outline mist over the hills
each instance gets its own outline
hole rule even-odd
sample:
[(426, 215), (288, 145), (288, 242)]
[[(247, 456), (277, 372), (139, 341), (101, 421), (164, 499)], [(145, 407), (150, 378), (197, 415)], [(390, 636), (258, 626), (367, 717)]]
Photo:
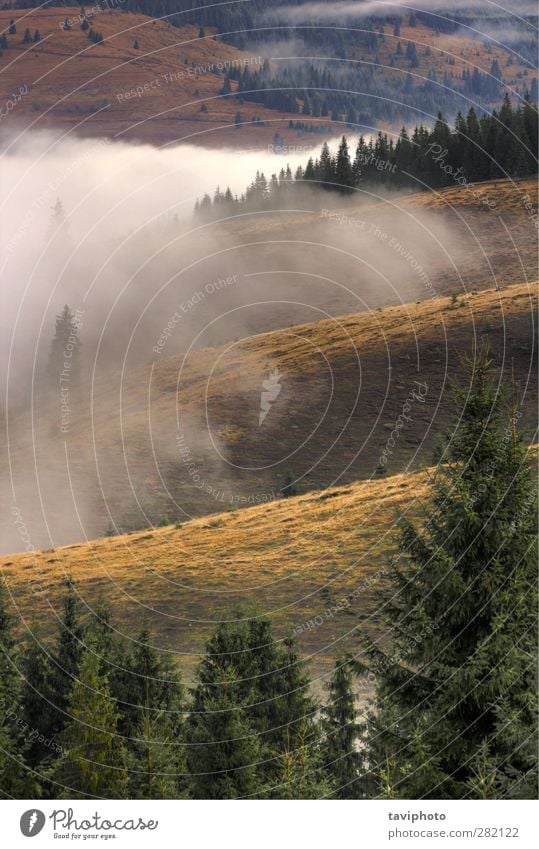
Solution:
[[(293, 170), (317, 151), (295, 150), (281, 156), (269, 151), (210, 151), (191, 147), (159, 148), (29, 134), (13, 144), (2, 160), (2, 370), (9, 438), (3, 469), (3, 551), (19, 550), (22, 538), (9, 513), (14, 503), (23, 514), (33, 547), (47, 547), (102, 535), (107, 528), (143, 527), (156, 522), (162, 512), (183, 518), (216, 508), (200, 501), (200, 493), (190, 485), (186, 501), (182, 481), (189, 474), (178, 459), (175, 405), (193, 455), (219, 487), (247, 498), (261, 486), (257, 475), (229, 470), (218, 433), (234, 434), (234, 418), (213, 421), (211, 431), (203, 415), (182, 409), (185, 354), (205, 350), (201, 387), (226, 366), (228, 354), (212, 346), (242, 352), (238, 340), (273, 329), (432, 297), (448, 290), (465, 291), (460, 274), (465, 251), (451, 218), (401, 206), (399, 192), (386, 191), (383, 198), (367, 188), (348, 197), (326, 192), (295, 192), (292, 208), (251, 210), (228, 220), (203, 223), (192, 216), (195, 199), (219, 186), (241, 193), (259, 169), (269, 177), (289, 163)], [(47, 366), (56, 317), (65, 303), (80, 315), (81, 379), (69, 396), (70, 436), (60, 433), (60, 392), (48, 383)], [(225, 388), (249, 417), (257, 419), (261, 385), (276, 364), (254, 359), (249, 380), (235, 384), (231, 375)], [(313, 415), (324, 392), (315, 384), (306, 383)], [(272, 486), (283, 476), (285, 465), (275, 470)]]

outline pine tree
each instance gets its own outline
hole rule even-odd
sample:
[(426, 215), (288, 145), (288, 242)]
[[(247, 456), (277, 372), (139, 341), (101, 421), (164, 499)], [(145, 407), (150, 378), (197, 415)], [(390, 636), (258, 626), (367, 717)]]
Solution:
[(9, 29), (8, 31), (10, 35), (15, 35), (17, 31), (16, 24), (13, 18), (11, 18), (10, 21)]
[(29, 28), (26, 28), (23, 38), (23, 44), (27, 44), (32, 43), (32, 36)]
[(282, 486), (280, 491), (284, 499), (290, 498), (296, 496), (298, 493), (298, 488), (294, 477), (291, 471), (288, 470), (285, 474)]
[(283, 751), (279, 754), (277, 762), (278, 770), (272, 785), (268, 792), (269, 797), (273, 799), (300, 800), (308, 800), (328, 798), (334, 795), (335, 788), (328, 772), (323, 770), (319, 751), (309, 741), (309, 731), (304, 735), (300, 727), (298, 738), (293, 745), (286, 746)]
[(120, 717), (119, 730), (127, 738), (130, 755), (130, 794), (136, 798), (178, 798), (185, 793), (186, 758), (183, 737), (183, 723), (185, 708), (185, 697), (179, 674), (166, 654), (160, 653), (150, 644), (150, 631), (144, 625), (137, 639), (131, 656), (126, 659), (125, 667), (110, 675), (113, 694), (117, 695)]
[(35, 767), (39, 764), (51, 763), (60, 750), (54, 735), (57, 725), (56, 699), (52, 684), (52, 669), (48, 649), (38, 635), (33, 627), (21, 657), (21, 667), (23, 677), (21, 699), (21, 717), (30, 730), (31, 738), (24, 758), (30, 766)]
[(174, 735), (173, 726), (168, 715), (164, 711), (159, 712), (149, 705), (141, 709), (140, 723), (135, 730), (135, 735), (129, 742), (129, 797), (137, 799), (175, 799), (187, 797), (187, 770), (185, 752), (183, 742)]
[(317, 179), (321, 180), (324, 183), (329, 184), (325, 187), (331, 188), (335, 180), (335, 164), (331, 155), (327, 142), (324, 142), (322, 148), (318, 165), (318, 169)]
[(344, 799), (357, 799), (362, 797), (362, 789), (360, 785), (362, 762), (358, 749), (360, 734), (360, 726), (357, 721), (356, 703), (352, 685), (353, 681), (353, 671), (349, 658), (339, 658), (336, 663), (332, 677), (327, 686), (329, 700), (323, 709), (323, 736), (322, 753), (325, 772), (332, 776), (335, 788), (333, 797)]
[(36, 29), (34, 33), (33, 40), (34, 43), (36, 43), (40, 42), (41, 38), (41, 36), (39, 30)]
[(51, 730), (53, 734), (58, 734), (65, 726), (69, 718), (70, 694), (78, 676), (81, 657), (84, 649), (84, 627), (81, 622), (81, 606), (72, 580), (68, 578), (66, 582), (66, 592), (63, 598), (63, 614), (59, 624), (59, 631), (56, 645), (51, 658), (52, 670), (51, 679), (56, 708), (53, 726)]
[(418, 58), (416, 44), (410, 41), (407, 46), (406, 52), (406, 56), (409, 61), (409, 68), (415, 68), (419, 66), (419, 60)]
[(123, 739), (117, 735), (118, 714), (115, 701), (111, 696), (107, 675), (100, 670), (100, 658), (97, 644), (90, 641), (81, 659), (79, 679), (75, 682), (70, 698), (69, 708), (72, 719), (58, 737), (63, 750), (51, 771), (50, 777), (59, 798), (102, 798), (121, 799), (127, 797), (127, 755)]
[(488, 794), (490, 798), (512, 795), (537, 796), (537, 755), (527, 743), (536, 735), (537, 707), (534, 660), (537, 642), (536, 601), (536, 529), (535, 498), (526, 449), (516, 432), (517, 410), (508, 411), (494, 380), (493, 366), (484, 348), (470, 368), (470, 386), (455, 390), (455, 400), (462, 413), (446, 450), (446, 464), (440, 467), (433, 488), (433, 508), (423, 531), (403, 522), (402, 557), (392, 564), (389, 586), (382, 599), (393, 634), (392, 647), (386, 652), (365, 637), (367, 658), (377, 678), (375, 707), (369, 717), (366, 742), (375, 795), (403, 798), (466, 798)]
[(314, 163), (312, 157), (310, 157), (305, 168), (303, 176), (303, 180), (311, 182), (315, 182), (315, 172)]
[(216, 679), (212, 691), (199, 690), (191, 720), (190, 744), (188, 757), (190, 773), (191, 795), (196, 799), (223, 799), (258, 798), (264, 795), (264, 787), (258, 772), (261, 759), (261, 752), (258, 736), (246, 717), (235, 673), (231, 667), (224, 667)]
[(70, 394), (76, 389), (80, 374), (80, 353), (79, 324), (75, 315), (66, 304), (61, 313), (56, 316), (55, 334), (51, 343), (48, 368), (50, 386), (60, 389), (68, 389)]
[(0, 580), (0, 796), (7, 798), (24, 798), (36, 791), (24, 766), (24, 756), (25, 748), (24, 739), (19, 730), (17, 722), (21, 715), (20, 702), (20, 680), (16, 663), (15, 639), (13, 633), (13, 620), (7, 609), (5, 584)]
[(334, 183), (344, 188), (353, 188), (354, 184), (354, 175), (348, 147), (347, 139), (343, 135), (337, 154)]
[(246, 720), (258, 735), (263, 756), (259, 771), (260, 779), (269, 787), (280, 784), (281, 757), (287, 752), (293, 753), (306, 745), (310, 746), (311, 764), (316, 760), (320, 739), (319, 730), (316, 720), (318, 705), (310, 695), (310, 682), (305, 665), (296, 652), (293, 641), (287, 638), (281, 645), (275, 641), (270, 620), (265, 617), (246, 618), (242, 610), (234, 611), (234, 621), (220, 625), (207, 643), (205, 655), (198, 669), (198, 685), (194, 692), (193, 707), (194, 716), (203, 708), (204, 703), (215, 696), (223, 676), (232, 670), (236, 682), (235, 686)]

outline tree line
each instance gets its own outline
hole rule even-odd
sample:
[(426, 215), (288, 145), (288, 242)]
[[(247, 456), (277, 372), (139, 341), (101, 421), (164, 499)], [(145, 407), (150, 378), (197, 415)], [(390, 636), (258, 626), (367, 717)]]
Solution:
[[(398, 40), (394, 53), (389, 60), (389, 71), (376, 50), (368, 62), (359, 62), (343, 67), (343, 62), (326, 59), (323, 68), (305, 61), (298, 65), (289, 64), (274, 72), (266, 61), (260, 69), (236, 68), (228, 70), (222, 90), (223, 95), (232, 92), (240, 102), (251, 101), (282, 111), (329, 119), (334, 122), (343, 122), (352, 127), (358, 124), (371, 125), (377, 118), (392, 122), (400, 118), (408, 118), (419, 110), (425, 114), (432, 114), (441, 109), (454, 115), (462, 104), (462, 95), (473, 96), (474, 100), (486, 104), (498, 100), (501, 90), (501, 71), (496, 60), (491, 63), (490, 73), (484, 73), (475, 68), (472, 73), (466, 69), (457, 74), (448, 60), (447, 68), (442, 72), (430, 68), (423, 79), (419, 79), (411, 72), (421, 64), (415, 42), (408, 42), (404, 49)], [(422, 49), (422, 56), (431, 57), (430, 47)], [(355, 39), (361, 41), (361, 34), (354, 33)], [(375, 41), (382, 36), (372, 32)], [(231, 80), (236, 80), (236, 85), (232, 89)]]
[[(515, 403), (508, 403), (486, 349), (481, 349), (454, 398), (461, 418), (442, 448), (432, 485), (431, 504), (420, 527), (401, 520), (400, 553), (389, 564), (377, 590), (381, 625), (369, 635), (358, 626), (362, 650), (338, 657), (322, 704), (313, 694), (307, 666), (292, 638), (276, 639), (268, 617), (236, 611), (210, 635), (189, 693), (170, 654), (155, 647), (147, 626), (129, 643), (119, 635), (105, 601), (86, 609), (73, 582), (68, 578), (55, 640), (42, 639), (36, 625), (27, 623), (27, 638), (20, 647), (3, 588), (0, 594), (0, 785), (3, 797), (88, 798), (308, 799), (315, 798), (392, 799), (536, 798), (537, 794), (537, 549), (536, 492), (526, 447), (517, 429), (521, 413)], [(367, 707), (359, 705), (355, 693), (373, 685), (373, 695)]]
[(309, 187), (346, 194), (365, 187), (417, 190), (443, 187), (506, 177), (521, 177), (537, 173), (538, 114), (530, 99), (526, 98), (521, 106), (513, 107), (507, 95), (500, 109), (479, 118), (472, 107), (466, 117), (458, 114), (452, 131), (440, 113), (431, 131), (422, 125), (416, 127), (411, 135), (404, 127), (396, 141), (381, 133), (368, 141), (361, 135), (353, 156), (347, 136), (343, 136), (336, 155), (332, 154), (327, 143), (323, 144), (320, 156), (315, 159), (311, 158), (293, 174), (289, 166), (268, 179), (260, 171), (241, 196), (234, 196), (229, 188), (224, 193), (218, 187), (212, 199), (207, 193), (195, 206), (195, 213), (205, 220), (265, 207), (280, 207), (298, 199), (296, 189)]

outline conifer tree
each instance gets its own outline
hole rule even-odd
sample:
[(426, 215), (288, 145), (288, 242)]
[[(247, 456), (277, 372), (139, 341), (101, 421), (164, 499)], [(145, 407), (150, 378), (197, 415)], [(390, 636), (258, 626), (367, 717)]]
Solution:
[(59, 631), (56, 646), (52, 654), (52, 665), (51, 686), (56, 706), (53, 725), (51, 732), (56, 735), (64, 728), (69, 718), (70, 694), (78, 675), (80, 662), (84, 647), (84, 627), (81, 621), (81, 606), (72, 580), (69, 577), (66, 581), (66, 591), (63, 598), (63, 614), (59, 624)]
[(12, 618), (7, 609), (5, 585), (0, 580), (0, 796), (4, 798), (23, 798), (36, 792), (30, 779), (30, 775), (25, 768), (23, 755), (25, 749), (24, 740), (18, 729), (17, 721), (20, 717), (20, 679), (16, 665), (15, 643)]
[(335, 164), (331, 155), (327, 142), (324, 142), (321, 151), (318, 170), (317, 179), (321, 180), (324, 183), (328, 183), (327, 188), (331, 188), (331, 184), (333, 184), (335, 180)]
[(52, 668), (49, 656), (49, 650), (37, 635), (34, 628), (21, 655), (21, 668), (23, 676), (21, 698), (21, 716), (32, 734), (25, 756), (25, 761), (34, 768), (39, 764), (50, 763), (58, 753), (59, 747), (54, 735), (58, 724), (55, 696), (52, 686)]
[(9, 29), (8, 31), (10, 35), (15, 35), (17, 31), (16, 24), (13, 18), (11, 18), (10, 21)]
[(185, 708), (185, 697), (179, 674), (166, 654), (160, 653), (150, 644), (150, 631), (144, 625), (137, 639), (134, 650), (123, 668), (110, 675), (113, 693), (117, 695), (120, 714), (119, 730), (126, 737), (130, 758), (130, 794), (136, 798), (179, 798), (185, 794), (186, 780), (186, 760), (183, 736), (183, 724)]
[(246, 717), (234, 670), (226, 667), (219, 673), (212, 691), (199, 691), (192, 717), (188, 759), (191, 776), (191, 795), (196, 799), (224, 799), (259, 798), (264, 795), (264, 786), (259, 774), (259, 766), (261, 759), (261, 750), (257, 734)]
[(55, 334), (51, 343), (48, 368), (50, 383), (51, 387), (68, 388), (70, 392), (76, 388), (80, 374), (80, 350), (79, 325), (75, 315), (66, 304), (61, 313), (56, 316)]
[(167, 714), (148, 705), (140, 710), (140, 723), (135, 730), (135, 735), (129, 742), (129, 797), (139, 799), (174, 799), (186, 797), (188, 784), (185, 748), (182, 738), (175, 736), (173, 724)]
[(207, 643), (206, 653), (198, 669), (198, 685), (194, 691), (193, 714), (202, 709), (205, 702), (215, 696), (223, 675), (233, 671), (236, 683), (235, 687), (247, 721), (258, 734), (263, 755), (259, 774), (268, 786), (278, 785), (282, 764), (281, 756), (286, 752), (292, 753), (306, 746), (310, 746), (311, 763), (315, 762), (320, 740), (319, 729), (316, 720), (318, 706), (310, 693), (310, 682), (304, 663), (298, 655), (292, 640), (287, 639), (281, 644), (275, 641), (270, 620), (265, 617), (253, 617), (248, 620), (240, 610), (235, 612), (235, 621), (221, 624)]
[(308, 740), (309, 729), (304, 738), (301, 727), (294, 745), (286, 746), (283, 751), (279, 754), (277, 762), (278, 768), (274, 782), (268, 790), (268, 795), (273, 799), (300, 800), (308, 800), (328, 798), (334, 795), (335, 787), (332, 781), (331, 774), (323, 769), (319, 752)]
[(322, 752), (325, 772), (332, 776), (335, 789), (332, 796), (343, 799), (357, 799), (362, 797), (362, 790), (360, 784), (362, 765), (362, 759), (359, 752), (360, 726), (358, 722), (353, 687), (353, 671), (349, 658), (339, 658), (335, 665), (332, 677), (327, 685), (328, 701), (323, 710), (322, 731), (323, 735)]
[(354, 184), (354, 175), (348, 147), (347, 139), (343, 135), (338, 151), (336, 161), (335, 175), (334, 182), (338, 185), (344, 188), (353, 188)]
[(32, 42), (32, 36), (29, 28), (26, 28), (23, 38), (23, 44), (28, 44)]
[(526, 448), (516, 433), (518, 410), (509, 412), (494, 379), (493, 364), (484, 348), (470, 365), (470, 386), (455, 390), (455, 399), (462, 413), (446, 450), (446, 464), (440, 467), (433, 487), (432, 511), (423, 530), (403, 522), (402, 557), (392, 564), (389, 585), (382, 599), (394, 642), (386, 652), (365, 637), (368, 662), (377, 679), (375, 706), (369, 716), (366, 742), (374, 795), (399, 798), (453, 798), (521, 796), (537, 796), (537, 751), (528, 745), (530, 737), (537, 739), (537, 697), (534, 662), (537, 642), (536, 601), (537, 596), (535, 487), (532, 483)]
[(71, 720), (59, 736), (63, 751), (51, 770), (51, 781), (59, 798), (102, 798), (121, 799), (127, 797), (127, 755), (124, 742), (117, 732), (118, 714), (115, 701), (111, 695), (107, 675), (101, 672), (98, 646), (91, 639), (81, 659), (79, 677), (72, 690), (69, 702)]

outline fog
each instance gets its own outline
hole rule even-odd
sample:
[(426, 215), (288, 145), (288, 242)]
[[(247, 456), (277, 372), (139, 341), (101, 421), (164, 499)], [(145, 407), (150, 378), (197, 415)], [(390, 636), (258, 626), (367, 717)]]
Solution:
[[(449, 5), (443, 0), (416, 0), (412, 5), (406, 0), (333, 0), (333, 2), (309, 2), (296, 6), (278, 6), (267, 13), (272, 19), (276, 17), (280, 20), (298, 23), (313, 20), (335, 20), (341, 22), (352, 19), (358, 19), (364, 16), (386, 16), (400, 13), (405, 15), (415, 11), (440, 12), (442, 18)], [(505, 7), (490, 0), (453, 0), (450, 5), (451, 13), (460, 12), (479, 12), (499, 17), (505, 14), (508, 18), (524, 15), (537, 15), (537, 4), (531, 0), (522, 0)]]
[[(269, 151), (213, 151), (184, 146), (160, 150), (149, 146), (62, 138), (46, 132), (14, 140), (2, 160), (2, 374), (9, 431), (2, 490), (3, 551), (21, 549), (21, 532), (9, 513), (14, 504), (24, 519), (32, 547), (47, 547), (102, 535), (106, 529), (123, 530), (155, 524), (161, 515), (182, 519), (217, 509), (215, 499), (193, 487), (179, 458), (176, 398), (183, 385), (195, 387), (178, 414), (194, 461), (217, 489), (247, 498), (261, 487), (261, 476), (229, 469), (218, 433), (234, 433), (234, 416), (217, 421), (214, 433), (207, 428), (204, 392), (221, 353), (210, 346), (235, 346), (243, 337), (299, 323), (436, 296), (438, 275), (452, 280), (459, 289), (459, 239), (448, 221), (420, 211), (402, 211), (397, 193), (380, 198), (363, 191), (349, 199), (309, 190), (294, 196), (295, 209), (255, 210), (228, 221), (205, 223), (193, 219), (194, 200), (219, 185), (240, 193), (260, 169), (269, 176), (289, 163), (293, 170), (317, 150), (288, 150), (284, 157)], [(62, 430), (60, 387), (48, 383), (47, 367), (56, 316), (66, 303), (77, 315), (82, 346), (80, 385), (69, 387), (67, 429)], [(248, 417), (258, 418), (259, 387), (268, 376), (268, 363), (251, 357), (248, 376), (226, 381), (226, 390)], [(272, 442), (251, 444), (251, 461)], [(268, 491), (275, 485), (281, 470), (262, 482)], [(194, 351), (188, 363), (166, 359)], [(316, 408), (318, 388), (313, 384), (310, 401)]]

